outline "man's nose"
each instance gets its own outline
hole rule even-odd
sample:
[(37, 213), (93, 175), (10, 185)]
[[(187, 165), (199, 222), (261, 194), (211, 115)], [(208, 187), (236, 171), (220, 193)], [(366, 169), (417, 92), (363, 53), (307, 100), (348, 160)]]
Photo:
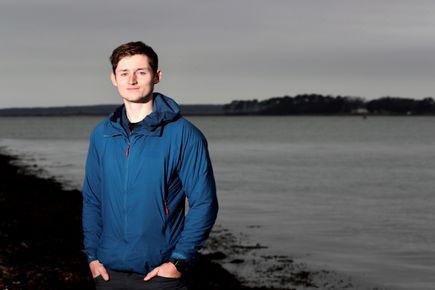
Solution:
[(135, 74), (131, 74), (129, 77), (129, 84), (135, 84), (137, 81), (136, 75)]

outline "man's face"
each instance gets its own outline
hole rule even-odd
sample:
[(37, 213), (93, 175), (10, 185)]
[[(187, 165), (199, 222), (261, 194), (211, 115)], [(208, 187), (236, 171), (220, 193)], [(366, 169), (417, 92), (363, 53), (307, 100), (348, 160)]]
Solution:
[(149, 99), (153, 93), (154, 87), (161, 79), (161, 73), (159, 70), (155, 75), (153, 72), (149, 64), (148, 57), (144, 55), (139, 54), (122, 58), (118, 63), (115, 74), (111, 73), (111, 78), (113, 85), (117, 88), (120, 95), (124, 101), (135, 103), (140, 103)]

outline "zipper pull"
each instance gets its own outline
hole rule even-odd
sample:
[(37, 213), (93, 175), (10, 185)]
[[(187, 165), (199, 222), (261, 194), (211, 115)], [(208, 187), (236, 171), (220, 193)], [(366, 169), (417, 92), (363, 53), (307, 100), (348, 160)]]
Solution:
[(130, 149), (130, 142), (127, 147), (125, 152), (125, 156), (128, 157)]
[(169, 214), (169, 209), (166, 200), (164, 203), (166, 216), (167, 215)]

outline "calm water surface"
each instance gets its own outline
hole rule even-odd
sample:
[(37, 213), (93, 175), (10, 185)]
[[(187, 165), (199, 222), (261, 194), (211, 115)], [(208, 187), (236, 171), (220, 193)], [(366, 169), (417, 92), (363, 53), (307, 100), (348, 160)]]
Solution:
[[(270, 252), (292, 256), (310, 265), (342, 272), (396, 289), (435, 289), (435, 137), (434, 133), (435, 117), (376, 117), (364, 119), (357, 117), (189, 117), (207, 136), (218, 186), (221, 209), (218, 222), (233, 231), (246, 233), (252, 240), (267, 246)], [(0, 144), (11, 152), (19, 154), (28, 162), (37, 164), (72, 187), (81, 188), (88, 135), (101, 117), (0, 118)]]

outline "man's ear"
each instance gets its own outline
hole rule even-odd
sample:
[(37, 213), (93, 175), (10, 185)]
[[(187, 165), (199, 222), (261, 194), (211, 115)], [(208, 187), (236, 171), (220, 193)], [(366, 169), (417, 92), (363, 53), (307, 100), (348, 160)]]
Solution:
[(156, 84), (160, 82), (162, 78), (162, 72), (160, 70), (156, 70), (158, 71), (156, 72), (154, 78), (153, 83)]
[(112, 72), (110, 75), (111, 83), (112, 81), (113, 86), (117, 87), (117, 82), (115, 74)]

